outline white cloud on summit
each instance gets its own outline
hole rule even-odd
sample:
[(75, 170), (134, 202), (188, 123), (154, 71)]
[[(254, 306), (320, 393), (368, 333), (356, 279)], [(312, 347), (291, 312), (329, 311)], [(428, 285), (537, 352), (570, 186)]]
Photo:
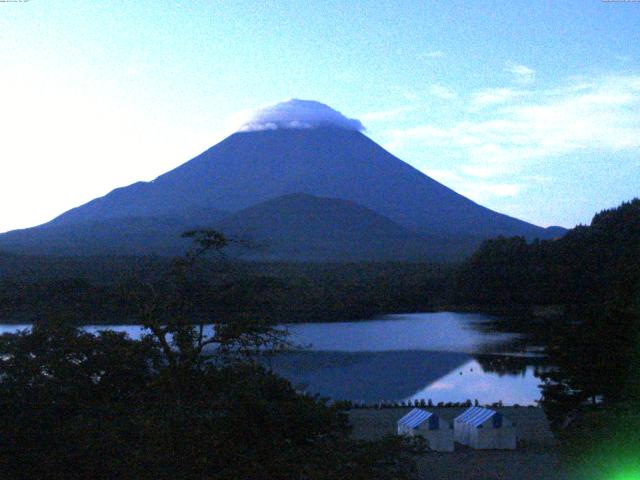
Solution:
[(304, 129), (324, 127), (335, 127), (349, 130), (364, 131), (365, 127), (359, 120), (349, 118), (328, 106), (319, 102), (310, 100), (291, 99), (286, 101), (254, 110), (240, 112), (234, 116), (231, 122), (234, 126), (236, 131), (243, 132), (283, 129)]

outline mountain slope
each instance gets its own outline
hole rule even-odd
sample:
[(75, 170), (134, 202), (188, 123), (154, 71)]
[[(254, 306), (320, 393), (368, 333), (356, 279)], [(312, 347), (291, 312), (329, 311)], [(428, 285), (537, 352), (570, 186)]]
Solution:
[(72, 224), (53, 225), (11, 232), (0, 237), (0, 247), (12, 252), (41, 255), (182, 255), (189, 247), (191, 241), (180, 237), (184, 231), (199, 228), (211, 228), (221, 230), (229, 237), (247, 240), (253, 248), (231, 248), (230, 255), (244, 259), (275, 261), (387, 261), (392, 260), (415, 261), (461, 259), (478, 244), (471, 239), (446, 239), (420, 236), (368, 209), (350, 201), (317, 197), (305, 194), (290, 194), (272, 199), (231, 214), (214, 211), (187, 217), (124, 217)]
[(173, 216), (124, 217), (100, 219), (71, 224), (49, 224), (39, 227), (9, 232), (0, 236), (0, 249), (16, 253), (36, 255), (182, 255), (190, 245), (190, 240), (180, 238), (182, 233), (191, 229), (216, 225), (226, 214), (216, 211), (204, 212), (200, 211), (197, 215)]
[(485, 238), (498, 235), (523, 235), (528, 238), (547, 236), (544, 229), (487, 209), (469, 200), (437, 182), (397, 158), (357, 131), (328, 127), (311, 129), (285, 129), (234, 134), (192, 160), (150, 182), (140, 182), (114, 191), (60, 216), (50, 223), (59, 225), (126, 216), (138, 217), (168, 215), (186, 211), (196, 206), (218, 210), (236, 211), (275, 197), (298, 192), (353, 201), (378, 213), (405, 227), (418, 232), (436, 235), (464, 235)]
[(108, 254), (131, 255), (149, 254), (172, 255), (183, 253), (188, 243), (179, 237), (183, 231), (199, 227), (220, 228), (251, 234), (259, 241), (271, 243), (270, 252), (263, 251), (260, 258), (340, 261), (385, 259), (394, 260), (420, 259), (451, 260), (470, 254), (483, 238), (521, 235), (529, 239), (559, 237), (562, 231), (556, 227), (547, 230), (482, 207), (432, 179), (389, 153), (357, 130), (325, 126), (316, 128), (287, 128), (236, 133), (190, 161), (150, 182), (140, 182), (121, 188), (67, 212), (41, 226), (0, 235), (0, 250), (32, 254), (85, 255)]
[(276, 198), (242, 210), (222, 220), (217, 227), (229, 236), (243, 238), (254, 242), (258, 248), (240, 253), (245, 258), (268, 260), (325, 261), (442, 260), (455, 257), (460, 258), (463, 251), (469, 249), (469, 245), (459, 241), (449, 241), (435, 237), (429, 238), (419, 236), (376, 213), (353, 202), (337, 199), (316, 197), (305, 194), (292, 194)]

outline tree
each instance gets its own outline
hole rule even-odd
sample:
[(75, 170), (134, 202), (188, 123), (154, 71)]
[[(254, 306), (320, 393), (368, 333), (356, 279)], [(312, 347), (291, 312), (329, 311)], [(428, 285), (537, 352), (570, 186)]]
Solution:
[(268, 324), (247, 321), (218, 324), (211, 333), (205, 329), (209, 319), (189, 317), (193, 309), (189, 271), (204, 252), (218, 253), (229, 243), (221, 234), (210, 231), (191, 233), (196, 242), (190, 254), (176, 262), (162, 290), (150, 288), (142, 304), (143, 319), (150, 332), (137, 342), (112, 332), (86, 333), (61, 321), (44, 322), (27, 331), (0, 337), (0, 443), (0, 471), (9, 478), (70, 479), (100, 478), (207, 479), (408, 479), (412, 466), (402, 440), (392, 437), (379, 442), (354, 441), (350, 436), (350, 428), (345, 413), (315, 397), (299, 394), (287, 380), (280, 378), (253, 360), (263, 348), (283, 347), (282, 333)]
[(131, 418), (142, 394), (155, 376), (160, 364), (160, 358), (153, 344), (147, 340), (135, 342), (118, 333), (102, 331), (98, 336), (82, 332), (62, 321), (54, 320), (34, 325), (33, 330), (0, 336), (0, 434), (3, 447), (0, 453), (0, 470), (9, 478), (90, 478), (89, 470), (96, 467), (103, 473), (121, 470), (119, 466), (127, 456), (127, 448), (132, 442), (114, 442), (114, 437), (125, 438), (135, 430), (130, 422), (122, 422), (126, 418)]
[(216, 230), (195, 230), (184, 233), (183, 237), (193, 239), (193, 246), (184, 257), (177, 258), (173, 263), (163, 282), (164, 287), (160, 293), (152, 284), (147, 284), (147, 291), (136, 301), (141, 307), (139, 317), (143, 326), (151, 332), (152, 337), (159, 345), (171, 369), (175, 371), (197, 367), (215, 357), (219, 361), (231, 361), (239, 356), (244, 362), (263, 351), (285, 350), (289, 345), (286, 341), (286, 331), (260, 319), (235, 318), (233, 322), (219, 322), (198, 313), (197, 298), (194, 298), (194, 279), (191, 275), (198, 260), (206, 254), (214, 254), (222, 258), (224, 249), (232, 243), (244, 243), (233, 239), (229, 239)]

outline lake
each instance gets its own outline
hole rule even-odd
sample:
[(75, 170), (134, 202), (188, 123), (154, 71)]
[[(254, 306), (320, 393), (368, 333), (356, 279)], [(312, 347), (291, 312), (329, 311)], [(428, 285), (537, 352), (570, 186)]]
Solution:
[[(298, 388), (338, 400), (344, 399), (371, 404), (383, 401), (431, 400), (436, 404), (440, 402), (459, 402), (477, 399), (482, 405), (501, 401), (505, 404), (534, 405), (541, 396), (536, 371), (545, 368), (544, 359), (517, 334), (497, 333), (486, 327), (492, 318), (484, 315), (440, 312), (393, 315), (370, 321), (296, 324), (286, 325), (291, 335), (290, 339), (297, 344), (308, 346), (307, 350), (278, 355), (268, 362), (273, 370), (291, 380)], [(138, 338), (142, 331), (140, 326), (131, 325), (87, 326), (88, 331), (107, 329), (126, 332), (133, 338)], [(0, 333), (15, 331), (30, 325), (0, 325)]]
[(489, 327), (492, 318), (487, 315), (441, 312), (395, 315), (389, 315), (377, 320), (351, 322), (300, 324), (288, 325), (292, 341), (311, 346), (310, 350), (282, 355), (272, 361), (273, 369), (308, 391), (335, 399), (345, 399), (370, 404), (382, 401), (432, 400), (436, 404), (440, 402), (459, 402), (476, 399), (483, 404), (501, 401), (505, 404), (535, 405), (541, 397), (536, 371), (545, 368), (544, 358), (534, 346), (528, 345), (519, 335), (493, 332)]

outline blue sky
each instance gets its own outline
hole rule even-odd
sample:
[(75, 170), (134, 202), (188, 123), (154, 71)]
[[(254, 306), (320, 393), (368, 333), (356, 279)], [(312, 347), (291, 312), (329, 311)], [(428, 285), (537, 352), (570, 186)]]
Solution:
[(287, 2), (155, 1), (32, 0), (25, 2), (0, 2), (0, 201), (3, 205), (0, 231), (38, 224), (119, 186), (153, 178), (195, 156), (231, 132), (233, 114), (294, 97), (317, 100), (363, 122), (370, 137), (418, 169), (485, 206), (542, 225), (588, 223), (595, 212), (640, 195), (640, 3), (589, 0), (554, 2), (506, 1), (502, 2), (352, 1)]

